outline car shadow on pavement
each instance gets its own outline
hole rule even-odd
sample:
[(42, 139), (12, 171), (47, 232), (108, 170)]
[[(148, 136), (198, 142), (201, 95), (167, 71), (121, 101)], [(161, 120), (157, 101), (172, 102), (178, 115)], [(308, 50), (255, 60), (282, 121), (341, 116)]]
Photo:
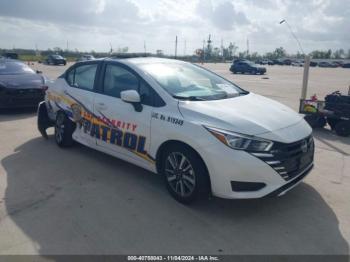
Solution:
[[(313, 136), (318, 140), (333, 150), (344, 155), (349, 156), (350, 156), (350, 137), (343, 137), (339, 136), (334, 132), (329, 129), (323, 128), (319, 128), (321, 129), (314, 129), (313, 132)], [(341, 149), (337, 143), (342, 144), (342, 148)]]
[[(43, 255), (58, 254), (253, 254), (349, 254), (349, 246), (339, 230), (339, 223), (335, 214), (319, 193), (309, 185), (303, 183), (283, 197), (257, 200), (225, 200), (214, 198), (199, 201), (189, 206), (181, 205), (171, 198), (166, 191), (161, 177), (125, 162), (79, 145), (69, 149), (57, 148), (51, 135), (48, 141), (41, 138), (35, 138), (19, 146), (14, 153), (2, 159), (1, 163), (7, 175), (7, 186), (4, 201), (6, 213), (0, 220), (10, 219), (18, 228), (19, 233), (14, 229), (6, 231), (8, 235), (0, 238), (1, 253), (16, 253), (25, 246), (29, 253), (36, 252)], [(16, 233), (25, 235), (29, 242), (12, 235)]]
[(11, 121), (16, 121), (22, 119), (33, 117), (36, 114), (37, 108), (14, 108), (12, 109), (0, 109), (0, 122)]

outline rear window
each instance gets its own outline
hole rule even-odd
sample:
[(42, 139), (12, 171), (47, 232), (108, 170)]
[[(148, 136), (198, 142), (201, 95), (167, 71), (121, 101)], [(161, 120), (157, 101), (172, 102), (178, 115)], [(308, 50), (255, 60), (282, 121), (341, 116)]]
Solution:
[(7, 60), (1, 61), (0, 59), (0, 75), (10, 75), (29, 74), (35, 74), (34, 69), (33, 71), (30, 67), (23, 63), (16, 61), (5, 61)]

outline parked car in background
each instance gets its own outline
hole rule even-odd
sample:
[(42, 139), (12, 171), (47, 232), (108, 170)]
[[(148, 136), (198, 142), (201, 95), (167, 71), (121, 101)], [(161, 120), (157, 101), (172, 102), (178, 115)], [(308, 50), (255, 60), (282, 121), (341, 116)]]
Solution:
[(31, 107), (36, 107), (40, 101), (43, 101), (45, 93), (45, 84), (46, 80), (42, 75), (35, 71), (25, 64), (19, 61), (10, 59), (0, 59), (0, 108), (8, 108)]
[(265, 59), (261, 61), (260, 64), (261, 65), (268, 65), (268, 60)]
[(304, 66), (304, 62), (299, 61), (295, 61), (291, 63), (292, 66), (299, 67), (303, 67)]
[(291, 65), (292, 64), (292, 60), (290, 59), (284, 59), (283, 62), (284, 65)]
[(338, 67), (337, 65), (329, 62), (323, 61), (324, 62), (319, 62), (318, 65), (319, 67), (326, 68), (334, 68)]
[(342, 67), (344, 63), (343, 61), (334, 61), (331, 63), (338, 67)]
[(345, 65), (344, 63), (342, 67), (345, 68), (350, 68), (350, 63), (345, 63)]
[(274, 63), (272, 64), (277, 65), (284, 65), (283, 61), (280, 59), (275, 59), (271, 61)]
[(5, 58), (13, 59), (17, 60), (19, 57), (17, 53), (13, 52), (6, 52), (2, 54), (2, 57)]
[(267, 68), (258, 66), (252, 62), (247, 60), (243, 61), (241, 60), (237, 60), (239, 61), (233, 61), (235, 62), (231, 65), (230, 70), (232, 72), (235, 74), (240, 73), (259, 74), (264, 74), (266, 73), (266, 69)]
[(319, 64), (318, 63), (314, 61), (310, 61), (310, 65), (311, 67), (315, 67)]
[(66, 63), (67, 63), (65, 58), (60, 55), (54, 54), (53, 55), (49, 55), (46, 60), (46, 63), (49, 65), (66, 65)]
[(81, 57), (77, 59), (77, 62), (88, 61), (95, 60), (95, 57), (92, 55), (82, 55)]

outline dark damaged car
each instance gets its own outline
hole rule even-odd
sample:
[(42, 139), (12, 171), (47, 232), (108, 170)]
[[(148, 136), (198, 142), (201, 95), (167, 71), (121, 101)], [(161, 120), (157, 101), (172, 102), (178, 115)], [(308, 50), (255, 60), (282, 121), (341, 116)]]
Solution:
[(0, 108), (25, 108), (36, 107), (40, 101), (44, 100), (45, 90), (46, 89), (45, 84), (46, 80), (40, 73), (33, 70), (28, 66), (20, 61), (9, 59), (0, 59)]

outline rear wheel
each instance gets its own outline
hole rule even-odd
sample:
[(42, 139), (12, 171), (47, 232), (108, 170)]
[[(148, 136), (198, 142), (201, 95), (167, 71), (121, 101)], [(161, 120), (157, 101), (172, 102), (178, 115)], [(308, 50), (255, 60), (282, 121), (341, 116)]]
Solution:
[(350, 135), (350, 121), (343, 121), (345, 120), (338, 122), (335, 126), (335, 131), (337, 134), (337, 135), (346, 137)]
[(73, 133), (75, 129), (75, 123), (70, 120), (63, 112), (58, 112), (56, 117), (55, 126), (55, 140), (58, 146), (63, 147), (68, 147), (72, 146), (74, 142), (72, 136)]
[(185, 204), (190, 203), (199, 198), (208, 195), (210, 186), (209, 177), (205, 166), (203, 162), (196, 152), (185, 146), (181, 145), (172, 145), (164, 152), (162, 162), (162, 171), (167, 188), (170, 194), (178, 201)]
[(341, 122), (341, 120), (333, 118), (331, 118), (327, 117), (327, 122), (329, 126), (330, 126), (332, 130), (334, 130), (336, 125), (340, 120)]

